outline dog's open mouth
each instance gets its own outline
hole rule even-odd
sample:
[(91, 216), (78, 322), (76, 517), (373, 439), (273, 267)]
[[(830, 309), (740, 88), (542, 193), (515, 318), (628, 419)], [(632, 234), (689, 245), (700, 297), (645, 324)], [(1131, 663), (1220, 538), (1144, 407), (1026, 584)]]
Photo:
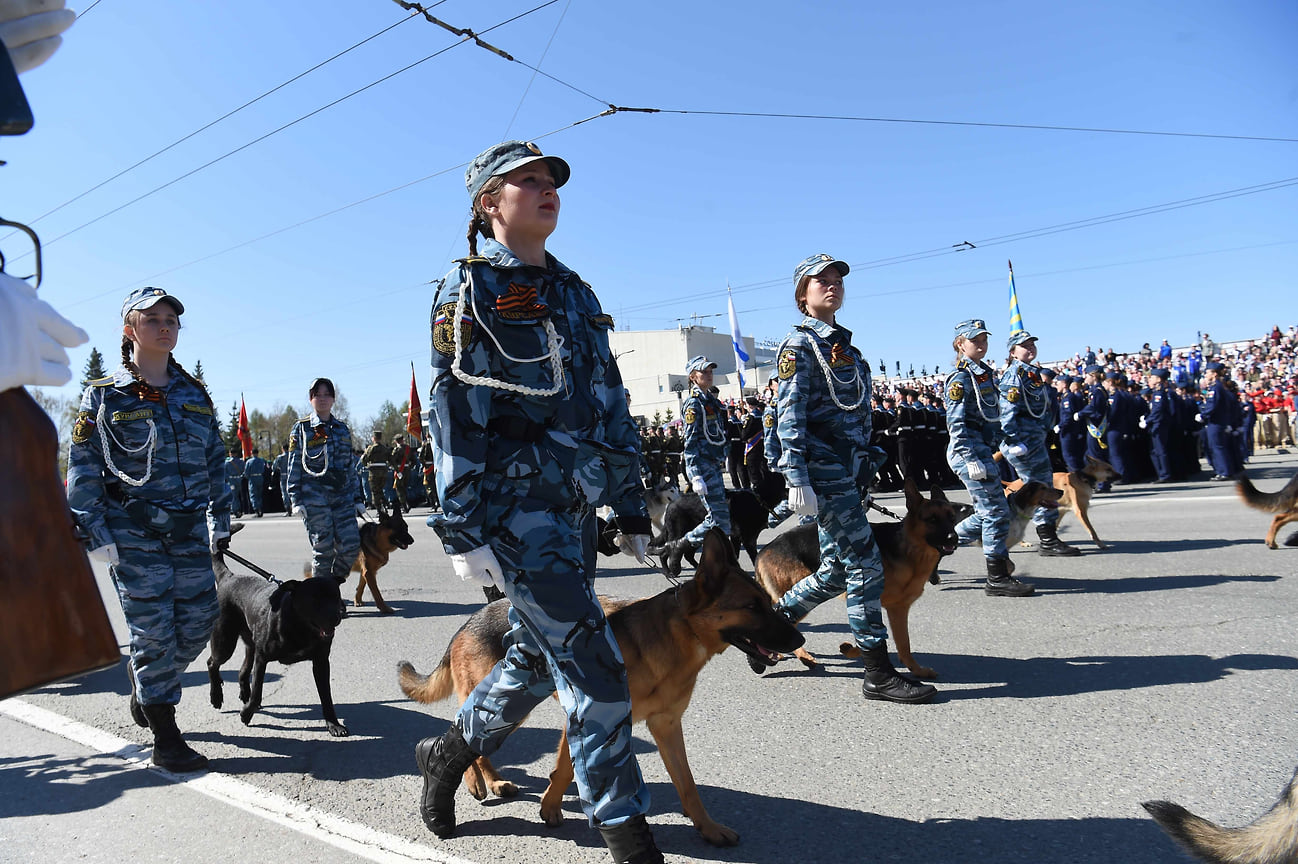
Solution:
[(943, 556), (954, 554), (957, 549), (957, 542), (947, 541), (940, 546), (940, 551)]
[(408, 549), (411, 544), (412, 543), (401, 540), (396, 540), (395, 543), (399, 549), (404, 550)]
[(728, 643), (735, 646), (751, 658), (769, 667), (776, 666), (782, 655), (778, 652), (770, 651), (749, 638), (737, 635), (725, 635), (724, 637)]

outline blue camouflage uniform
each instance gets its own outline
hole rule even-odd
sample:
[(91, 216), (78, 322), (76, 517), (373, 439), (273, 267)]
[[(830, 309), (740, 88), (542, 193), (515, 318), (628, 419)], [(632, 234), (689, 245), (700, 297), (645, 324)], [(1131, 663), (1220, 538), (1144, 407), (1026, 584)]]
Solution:
[(1085, 426), (1079, 415), (1088, 402), (1086, 394), (1082, 391), (1074, 392), (1070, 389), (1061, 395), (1058, 420), (1061, 451), (1068, 471), (1073, 472), (1082, 471), (1086, 466), (1087, 444), (1088, 435)]
[(225, 451), (212, 403), (204, 388), (172, 364), (169, 384), (155, 389), (124, 368), (91, 383), (84, 392), (72, 437), (67, 482), (68, 505), (92, 549), (116, 543), (119, 561), (109, 568), (129, 628), (131, 665), (140, 704), (175, 705), (181, 698), (181, 674), (206, 646), (219, 610), (210, 549), (209, 523), (218, 536), (230, 534), (230, 500), (225, 471)]
[[(1046, 439), (1055, 422), (1051, 410), (1050, 389), (1042, 377), (1040, 367), (1013, 359), (999, 380), (999, 400), (1000, 420), (1003, 439), (1000, 449), (1022, 480), (1040, 482), (1048, 486), (1053, 485), (1053, 475)], [(1056, 525), (1059, 517), (1057, 506), (1040, 505), (1033, 513), (1033, 525)], [(1019, 344), (1033, 337), (1020, 330), (1011, 340), (1011, 345)]]
[[(984, 556), (988, 558), (1006, 558), (1008, 554), (1006, 542), (1009, 525), (1009, 512), (997, 466), (993, 459), (1001, 433), (998, 383), (994, 370), (981, 361), (961, 357), (945, 382), (946, 413), (950, 439), (947, 452), (948, 463), (970, 492), (975, 512), (956, 526), (956, 532), (962, 543), (974, 543), (981, 539)], [(956, 332), (971, 338), (986, 331), (981, 320), (966, 322), (972, 325)], [(968, 467), (972, 462), (981, 462), (987, 473), (985, 480), (970, 479)]]
[(778, 437), (782, 451), (778, 465), (790, 487), (810, 486), (816, 497), (821, 560), (819, 569), (793, 586), (775, 605), (797, 621), (820, 604), (846, 591), (848, 621), (856, 644), (865, 651), (885, 643), (887, 634), (879, 604), (884, 584), (881, 557), (861, 500), (881, 462), (879, 448), (871, 448), (872, 414), (869, 398), (872, 391), (871, 371), (860, 351), (851, 344), (852, 333), (845, 328), (806, 316), (785, 339), (778, 352)]
[(356, 470), (356, 456), (349, 427), (335, 416), (323, 420), (313, 412), (296, 422), (290, 434), (288, 468), (288, 492), (292, 507), (302, 515), (312, 549), (312, 577), (331, 576), (340, 582), (346, 579), (360, 551), (360, 538), (356, 519), (358, 510), (364, 503)]
[(268, 467), (266, 462), (255, 454), (246, 461), (244, 469), (244, 476), (247, 480), (249, 500), (252, 511), (259, 515), (263, 514), (263, 495), (265, 484), (265, 478)]
[[(700, 479), (706, 486), (706, 493), (702, 497), (707, 510), (705, 518), (686, 535), (684, 540), (693, 547), (700, 546), (706, 533), (714, 526), (730, 535), (730, 518), (723, 473), (728, 446), (725, 408), (714, 394), (702, 391), (698, 386), (692, 386), (682, 405), (681, 414), (683, 426), (685, 473), (692, 489)], [(691, 373), (701, 364), (716, 366), (700, 356), (690, 361), (688, 368)]]
[(507, 653), (465, 701), (455, 720), (467, 744), (479, 755), (493, 754), (531, 711), (556, 690), (567, 717), (568, 740), (583, 808), (593, 826), (613, 827), (647, 812), (649, 797), (633, 753), (629, 693), (624, 662), (594, 592), (596, 507), (611, 505), (625, 534), (649, 534), (649, 521), (638, 481), (639, 439), (608, 338), (614, 323), (581, 277), (547, 253), (545, 267), (529, 266), (498, 241), (487, 239), (479, 255), (465, 259), (439, 283), (432, 311), (433, 382), (429, 418), (442, 513), (429, 518), (449, 554), (463, 554), (488, 544), (503, 569), (504, 591), (511, 603)]

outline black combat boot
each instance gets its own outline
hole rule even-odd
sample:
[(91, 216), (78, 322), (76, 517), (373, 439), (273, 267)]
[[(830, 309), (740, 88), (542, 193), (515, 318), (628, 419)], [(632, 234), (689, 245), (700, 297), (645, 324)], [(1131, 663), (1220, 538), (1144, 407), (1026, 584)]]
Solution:
[(143, 728), (149, 728), (149, 722), (143, 711), (138, 699), (136, 681), (132, 663), (128, 660), (128, 676), (131, 690), (129, 702), (129, 708), (132, 719), (139, 726)]
[(865, 675), (862, 691), (865, 698), (870, 699), (910, 704), (927, 702), (937, 693), (936, 688), (931, 685), (920, 683), (899, 674), (890, 662), (886, 644), (881, 642), (873, 647), (863, 652)]
[(1008, 558), (998, 558), (986, 557), (987, 579), (985, 585), (985, 593), (990, 596), (1024, 597), (1034, 594), (1034, 586), (1017, 580), (1011, 575)]
[(464, 772), (479, 755), (470, 748), (458, 726), (452, 725), (442, 736), (425, 738), (416, 746), (416, 761), (424, 782), (419, 809), (424, 822), (435, 835), (444, 839), (453, 835), (456, 825), (454, 798)]
[(619, 825), (611, 827), (600, 827), (600, 833), (616, 864), (663, 864), (664, 858), (654, 841), (644, 816), (636, 815)]
[(175, 773), (186, 773), (198, 771), (207, 767), (208, 762), (207, 758), (193, 750), (185, 743), (175, 721), (175, 705), (142, 705), (141, 710), (146, 718), (154, 736), (152, 759), (153, 764)]
[(1052, 524), (1044, 524), (1036, 526), (1039, 543), (1038, 547), (1039, 555), (1047, 557), (1074, 557), (1082, 554), (1081, 550), (1071, 546), (1058, 538), (1056, 526)]

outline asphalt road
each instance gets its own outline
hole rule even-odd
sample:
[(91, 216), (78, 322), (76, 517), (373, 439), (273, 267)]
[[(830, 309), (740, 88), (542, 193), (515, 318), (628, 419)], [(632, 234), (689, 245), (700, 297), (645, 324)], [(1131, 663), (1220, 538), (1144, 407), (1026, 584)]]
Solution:
[[(1297, 745), (1298, 548), (1266, 549), (1262, 541), (1270, 517), (1242, 506), (1229, 484), (1204, 483), (1122, 487), (1092, 503), (1092, 523), (1113, 548), (1100, 553), (1070, 516), (1060, 534), (1087, 552), (1079, 559), (1041, 559), (1030, 549), (1013, 550), (1018, 576), (1038, 586), (1032, 599), (989, 598), (981, 591), (981, 550), (963, 549), (944, 561), (942, 585), (929, 588), (910, 613), (914, 653), (939, 672), (940, 697), (928, 706), (899, 706), (863, 701), (858, 663), (836, 657), (836, 645), (848, 633), (842, 601), (827, 602), (803, 624), (810, 649), (825, 661), (821, 672), (805, 672), (794, 661), (758, 678), (734, 649), (715, 658), (702, 674), (684, 724), (690, 763), (711, 816), (742, 834), (736, 848), (710, 848), (679, 812), (679, 801), (646, 730), (637, 728), (637, 752), (653, 797), (651, 825), (670, 862), (1112, 862), (1162, 864), (1185, 861), (1138, 805), (1162, 797), (1224, 824), (1242, 825), (1269, 808), (1295, 768)], [(496, 765), (521, 788), (519, 798), (478, 803), (459, 793), (460, 836), (439, 842), (420, 823), (413, 747), (420, 738), (444, 730), (457, 705), (417, 706), (395, 684), (398, 660), (429, 672), (463, 618), (482, 603), (480, 590), (455, 579), (435, 537), (416, 510), (415, 543), (380, 572), (380, 585), (397, 614), (382, 617), (370, 606), (352, 612), (339, 629), (333, 652), (333, 691), (350, 738), (328, 737), (308, 666), (270, 667), (262, 710), (247, 727), (238, 720), (234, 660), (226, 668), (226, 708), (218, 712), (207, 702), (205, 654), (188, 670), (178, 719), (189, 740), (212, 760), (212, 772), (180, 785), (144, 764), (149, 736), (129, 721), (123, 666), (0, 703), (0, 860), (225, 863), (232, 860), (515, 862), (606, 862), (607, 854), (570, 794), (562, 827), (548, 830), (537, 818), (562, 715), (555, 704), (545, 704), (499, 753)], [(237, 551), (286, 578), (298, 577), (309, 552), (301, 522), (277, 515), (254, 521), (235, 539)], [(633, 598), (665, 589), (664, 577), (624, 557), (602, 560), (598, 591)], [(1248, 469), (1260, 489), (1277, 490), (1298, 468), (1298, 454), (1256, 457)], [(125, 631), (113, 593), (105, 594), (120, 637)], [(900, 496), (883, 496), (883, 503), (900, 511)]]

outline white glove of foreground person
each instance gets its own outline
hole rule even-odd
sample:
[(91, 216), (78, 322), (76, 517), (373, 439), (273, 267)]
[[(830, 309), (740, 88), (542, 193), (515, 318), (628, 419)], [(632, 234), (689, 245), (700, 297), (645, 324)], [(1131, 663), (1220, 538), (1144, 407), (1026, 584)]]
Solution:
[(986, 479), (989, 475), (986, 467), (980, 460), (973, 460), (965, 463), (967, 472), (971, 480), (978, 481)]
[(22, 73), (41, 65), (58, 49), (62, 41), (61, 34), (73, 25), (77, 13), (66, 9), (64, 0), (0, 0), (0, 41), (4, 42), (17, 72)]
[(797, 514), (815, 516), (818, 512), (818, 502), (813, 489), (809, 486), (797, 486), (790, 488), (787, 501)]
[(641, 564), (646, 564), (646, 554), (650, 540), (649, 536), (640, 534), (632, 535), (619, 534), (617, 544), (620, 551), (633, 557)]
[(62, 386), (72, 379), (66, 347), (74, 347), (88, 342), (88, 334), (55, 311), (49, 304), (37, 297), (36, 289), (24, 281), (0, 272), (0, 391), (25, 385), (44, 386)]
[(708, 488), (706, 482), (701, 478), (697, 478), (692, 481), (691, 486), (692, 490), (701, 497), (706, 497)]
[(475, 582), (483, 586), (494, 586), (503, 592), (504, 588), (503, 571), (499, 562), (489, 546), (481, 546), (462, 554), (453, 554), (449, 556), (455, 572), (460, 579)]

